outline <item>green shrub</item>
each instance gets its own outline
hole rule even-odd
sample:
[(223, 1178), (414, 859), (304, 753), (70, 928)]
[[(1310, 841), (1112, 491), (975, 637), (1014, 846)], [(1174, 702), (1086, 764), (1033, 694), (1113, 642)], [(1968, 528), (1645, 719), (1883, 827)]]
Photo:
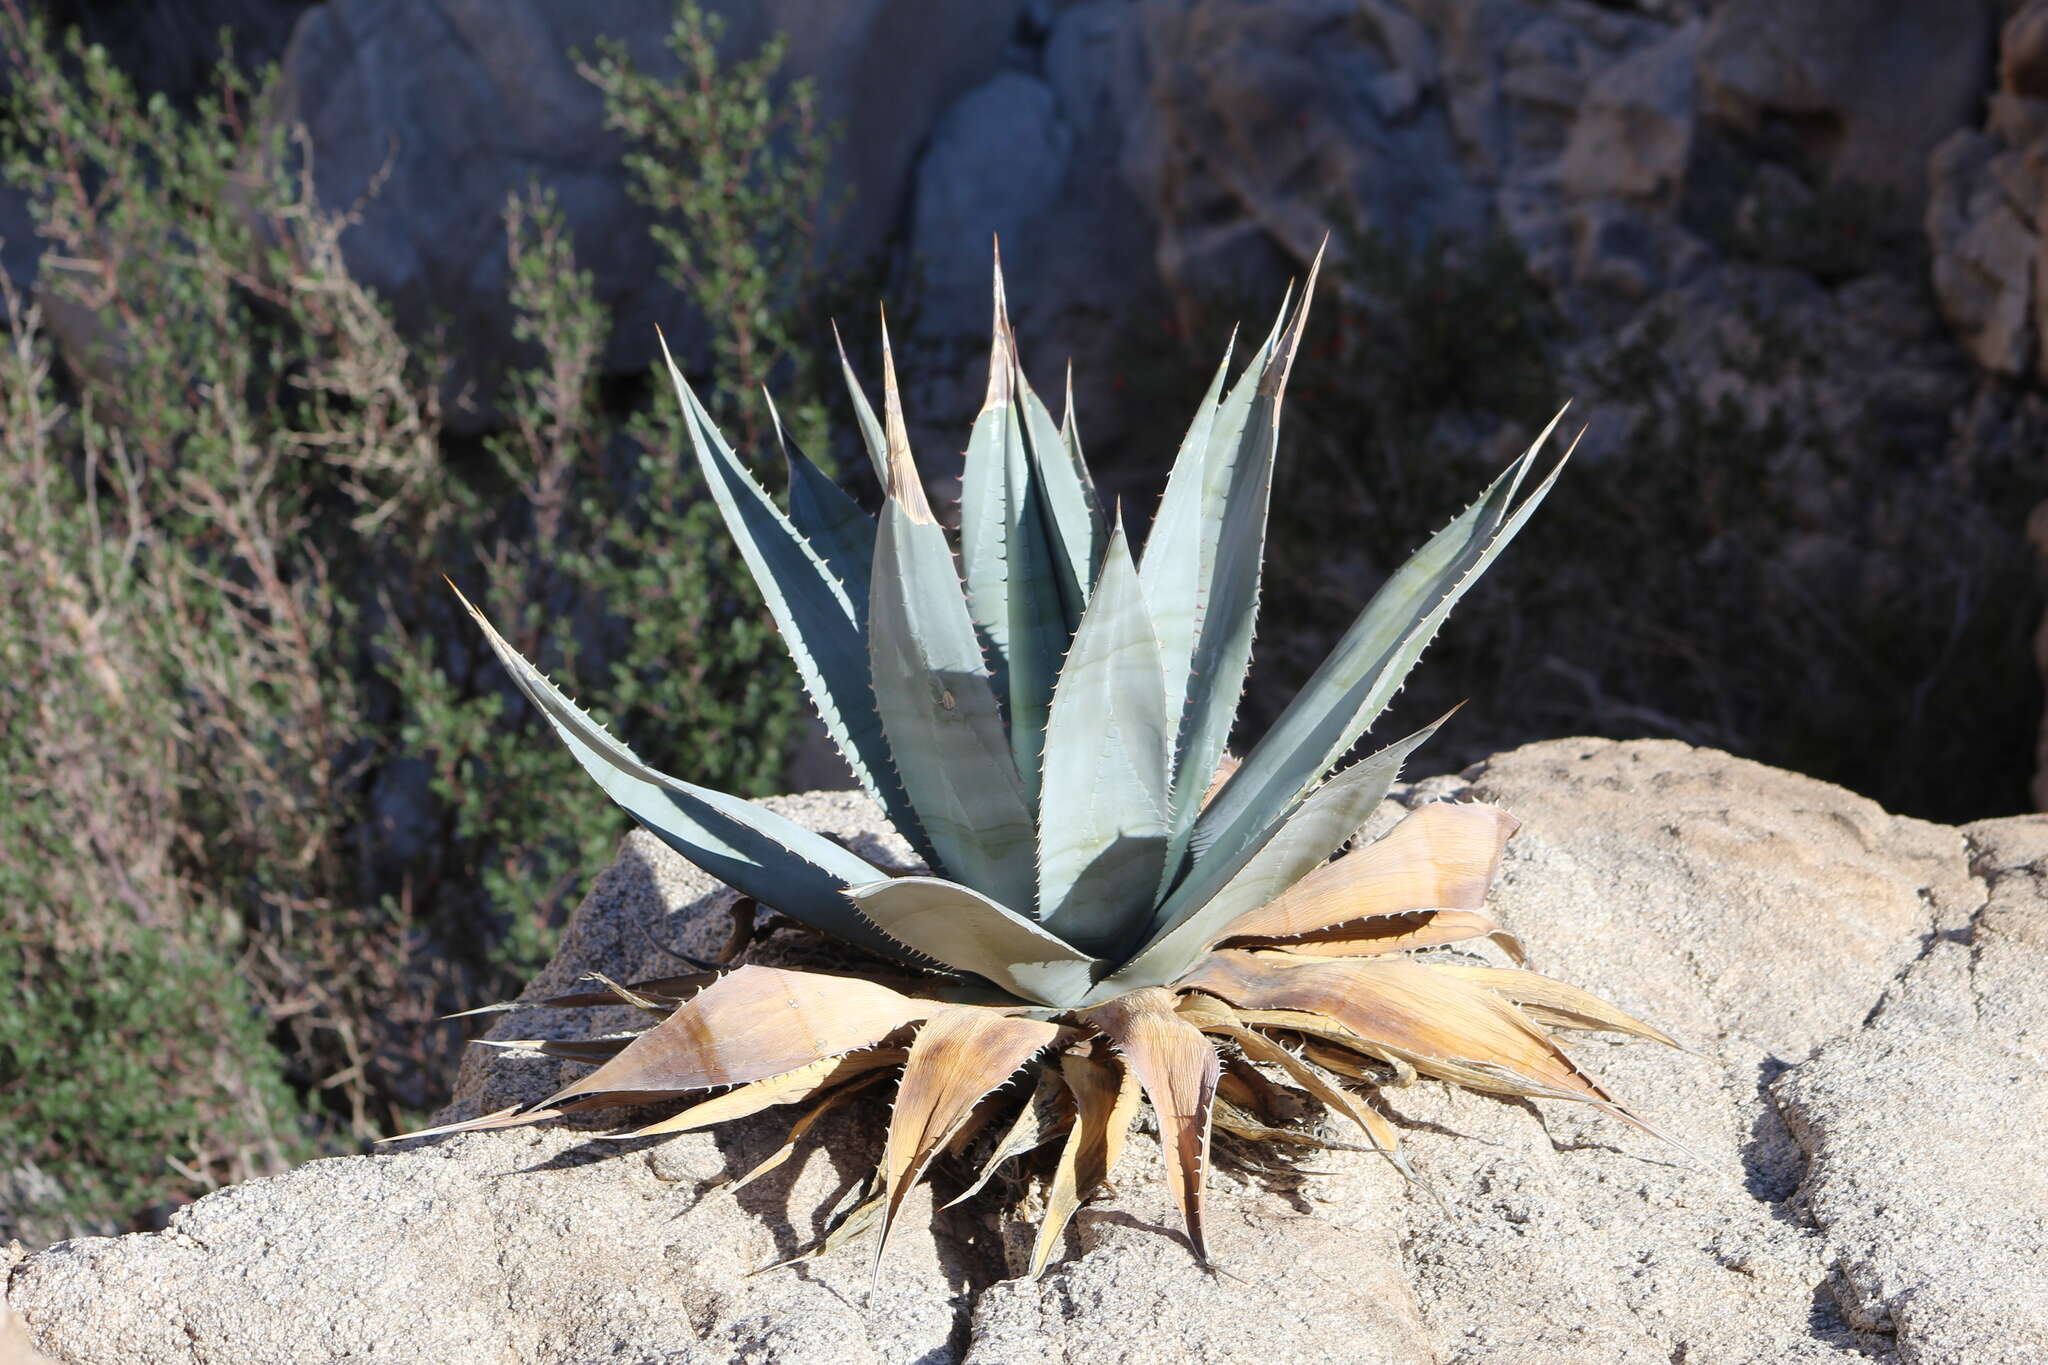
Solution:
[[(1, 999), (0, 1171), (28, 1160), (69, 1194), (54, 1202), (102, 1221), (405, 1124), (444, 1095), (461, 1037), (439, 1014), (518, 989), (626, 825), (487, 662), (440, 575), (487, 602), (542, 664), (606, 700), (637, 742), (725, 789), (758, 794), (777, 783), (801, 704), (752, 589), (686, 459), (667, 404), (598, 373), (609, 327), (551, 197), (533, 188), (506, 206), (513, 298), (534, 362), (507, 382), (503, 430), (467, 443), (442, 431), (436, 357), (399, 335), (382, 305), (348, 275), (338, 245), (346, 220), (311, 201), (292, 133), (267, 115), (263, 77), (222, 64), (217, 93), (187, 108), (140, 96), (99, 49), (53, 41), (13, 0), (0, 0), (0, 51), (17, 72), (0, 124), (0, 176), (28, 192), (47, 249), (34, 305), (8, 295), (9, 348), (0, 362), (0, 544), (0, 757), (5, 971), (23, 985)], [(711, 21), (684, 5), (676, 39), (697, 55), (679, 95), (603, 62), (591, 69), (636, 152), (643, 193), (663, 216), (667, 273), (697, 307), (716, 355), (749, 354), (749, 374), (805, 395), (812, 372), (778, 358), (789, 337), (767, 325), (808, 281), (826, 133), (791, 129), (768, 92), (781, 49), (721, 70), (708, 56)], [(681, 169), (713, 165), (753, 193), (716, 195), (677, 188)], [(716, 121), (638, 116), (664, 105), (722, 110)], [(821, 411), (799, 401), (793, 419), (815, 438)]]

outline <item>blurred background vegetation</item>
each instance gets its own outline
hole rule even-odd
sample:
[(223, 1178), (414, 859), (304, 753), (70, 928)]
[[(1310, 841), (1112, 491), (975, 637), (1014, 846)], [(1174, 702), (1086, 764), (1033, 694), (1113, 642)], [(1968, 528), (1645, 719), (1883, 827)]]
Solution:
[[(490, 604), (520, 649), (589, 692), (599, 714), (652, 753), (690, 753), (693, 778), (747, 795), (777, 788), (802, 703), (793, 676), (681, 448), (676, 409), (646, 380), (608, 380), (598, 369), (610, 326), (546, 188), (505, 203), (511, 297), (529, 359), (498, 394), (499, 429), (465, 438), (443, 426), (438, 356), (408, 341), (340, 259), (347, 216), (322, 211), (304, 190), (303, 144), (263, 115), (268, 72), (221, 62), (211, 91), (184, 105), (139, 90), (100, 48), (58, 38), (12, 3), (0, 9), (0, 43), (15, 69), (0, 175), (28, 191), (48, 252), (33, 305), (8, 286), (0, 416), (8, 494), (0, 504), (0, 961), (0, 1200), (38, 1237), (152, 1216), (171, 1200), (397, 1130), (444, 1095), (461, 1030), (437, 1016), (520, 990), (625, 822), (507, 686), (460, 616), (443, 574)], [(819, 395), (807, 325), (822, 316), (816, 237), (829, 139), (803, 86), (768, 104), (780, 48), (720, 67), (716, 19), (684, 5), (671, 38), (691, 80), (660, 84), (608, 48), (583, 66), (624, 136), (670, 280), (710, 319), (719, 417), (758, 437), (761, 383)], [(823, 450), (823, 409), (801, 398), (782, 409), (798, 440)]]
[[(439, 1016), (520, 990), (626, 826), (480, 651), (441, 575), (487, 605), (506, 634), (647, 755), (706, 784), (749, 795), (783, 789), (812, 725), (784, 657), (687, 459), (666, 382), (616, 365), (619, 318), (592, 264), (637, 249), (693, 322), (684, 362), (736, 445), (774, 488), (762, 385), (810, 453), (852, 455), (828, 324), (837, 317), (859, 365), (885, 282), (909, 391), (925, 400), (921, 453), (941, 493), (986, 363), (979, 296), (948, 335), (950, 275), (931, 281), (937, 322), (919, 334), (924, 198), (890, 232), (887, 261), (834, 255), (832, 225), (859, 205), (829, 172), (851, 149), (781, 39), (680, 3), (658, 69), (623, 43), (596, 40), (569, 59), (576, 83), (600, 101), (646, 240), (577, 240), (560, 183), (536, 179), (497, 203), (509, 324), (513, 364), (466, 365), (459, 317), (421, 326), (352, 272), (348, 242), (387, 187), (339, 204), (314, 192), (314, 140), (275, 110), (274, 42), (200, 66), (153, 59), (180, 7), (124, 7), (146, 38), (123, 43), (111, 9), (0, 0), (0, 185), (24, 196), (43, 253), (32, 293), (0, 277), (0, 1233), (33, 1240), (151, 1225), (206, 1189), (363, 1144), (421, 1119), (444, 1099), (465, 1031)], [(1769, 299), (1714, 298), (1710, 326), (1682, 288), (1643, 288), (1621, 327), (1500, 230), (1387, 231), (1332, 192), (1300, 190), (1314, 221), (1285, 252), (1261, 244), (1244, 270), (1196, 270), (1212, 185), (1161, 235), (1180, 272), (1052, 318), (1029, 316), (1034, 282), (1088, 298), (1097, 278), (1048, 257), (1061, 240), (1103, 278), (1123, 270), (1114, 242), (1006, 235), (1013, 303), (1045, 377), (1064, 346), (1080, 352), (1089, 450), (1139, 525), (1232, 324), (1262, 325), (1281, 277), (1328, 227), (1337, 251), (1289, 402), (1258, 651), (1239, 748), (1273, 715), (1377, 583), (1571, 395), (1595, 422), (1593, 454), (1466, 603), (1385, 725), (1391, 729), (1474, 698), (1428, 762), (1445, 772), (1526, 740), (1573, 733), (1670, 736), (1829, 777), (1906, 812), (1949, 821), (2026, 809), (2042, 695), (2029, 650), (2042, 599), (2024, 516), (2048, 495), (2042, 403), (2023, 385), (1990, 380), (1949, 412), (1967, 366), (1938, 358), (1940, 434), (1840, 395), (1872, 353), (1794, 321)], [(1891, 307), (1870, 282), (1926, 277), (1926, 245), (1879, 193), (1848, 179), (1809, 189), (1722, 168), (1712, 154), (1675, 214), (1733, 270), (1870, 295), (1857, 318)], [(946, 130), (1001, 198), (1009, 164), (963, 121)], [(1071, 55), (1034, 3), (1017, 22), (1045, 53)], [(849, 488), (872, 500), (862, 459), (840, 460)], [(1078, 3), (1066, 32), (1117, 7)]]

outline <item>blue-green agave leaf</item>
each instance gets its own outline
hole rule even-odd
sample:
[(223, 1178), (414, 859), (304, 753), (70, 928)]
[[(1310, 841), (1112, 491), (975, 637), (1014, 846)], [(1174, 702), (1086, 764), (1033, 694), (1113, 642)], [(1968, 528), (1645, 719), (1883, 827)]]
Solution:
[(832, 329), (842, 368), (842, 373), (855, 411), (856, 421), (879, 483), (887, 487), (887, 444), (883, 427), (851, 366), (835, 322)]
[(778, 508), (724, 440), (667, 351), (664, 340), (663, 352), (705, 481), (794, 660), (815, 708), (850, 767), (899, 831), (928, 860), (932, 853), (916, 812), (896, 776), (874, 700), (865, 632), (866, 591), (849, 586)]
[(908, 875), (848, 889), (853, 905), (888, 937), (944, 966), (981, 976), (1022, 999), (1060, 1007), (1073, 1006), (1088, 992), (1100, 963), (1026, 917), (969, 887), (938, 877)]
[(1118, 523), (1109, 542), (1101, 575), (1059, 677), (1045, 743), (1045, 793), (1039, 807), (1039, 900), (1041, 920), (1060, 937), (1098, 954), (1113, 955), (1127, 948), (1147, 923), (1166, 855), (1168, 782), (1171, 743), (1159, 649), (1122, 526)]
[(869, 883), (882, 875), (881, 870), (833, 842), (762, 806), (655, 771), (588, 717), (509, 644), (458, 590), (457, 594), (518, 687), (542, 713), (582, 765), (608, 795), (657, 836), (710, 875), (794, 919), (891, 957), (908, 960), (899, 947), (853, 910), (845, 888)]
[(1343, 845), (1383, 800), (1407, 756), (1441, 726), (1442, 719), (1338, 773), (1303, 802), (1289, 817), (1275, 821), (1256, 844), (1234, 859), (1198, 860), (1188, 879), (1163, 906), (1150, 943), (1102, 984), (1103, 999), (1116, 990), (1167, 984), (1184, 974), (1238, 918), (1286, 891)]
[(1252, 653), (1279, 421), (1286, 383), (1302, 338), (1321, 256), (1319, 251), (1294, 312), (1239, 381), (1212, 429), (1204, 478), (1224, 485), (1220, 500), (1205, 493), (1203, 510), (1220, 515), (1211, 561), (1197, 585), (1197, 632), (1192, 645), (1186, 708), (1179, 719), (1171, 841), (1161, 890), (1169, 888), (1184, 872), (1191, 831), (1210, 780), (1224, 754), (1236, 715)]
[(999, 257), (995, 270), (993, 335), (986, 400), (972, 428), (963, 466), (961, 510), (961, 557), (971, 614), (988, 647), (990, 669), (999, 698), (1005, 700), (1012, 752), (1029, 801), (1036, 802), (1041, 770), (1041, 752), (1055, 677), (1070, 636), (1048, 523), (1036, 491), (1016, 391), (1019, 369), (1005, 304)]
[(871, 571), (876, 530), (874, 518), (819, 468), (786, 433), (772, 400), (764, 391), (778, 445), (784, 457), (788, 475), (788, 519), (800, 536), (807, 541), (845, 591), (853, 619), (864, 628), (867, 615), (868, 578)]
[(1047, 524), (1061, 600), (1069, 633), (1076, 627), (1099, 572), (1107, 537), (1105, 521), (1090, 474), (1078, 458), (1078, 446), (1069, 443), (1039, 396), (1032, 390), (1020, 364), (1015, 371), (1015, 384), (1032, 474), (1032, 484)]
[(1390, 577), (1317, 670), (1199, 816), (1191, 845), (1200, 856), (1224, 855), (1254, 836), (1275, 810), (1285, 810), (1365, 732), (1386, 707), (1457, 601), (1522, 527), (1555, 482), (1565, 459), (1516, 507), (1512, 499), (1556, 424), (1556, 417), (1525, 454), (1495, 480), (1485, 493)]
[(884, 333), (888, 477), (871, 584), (870, 650), (877, 708), (902, 780), (934, 849), (938, 868), (1027, 914), (1035, 904), (1035, 825), (945, 533), (933, 516), (910, 454)]

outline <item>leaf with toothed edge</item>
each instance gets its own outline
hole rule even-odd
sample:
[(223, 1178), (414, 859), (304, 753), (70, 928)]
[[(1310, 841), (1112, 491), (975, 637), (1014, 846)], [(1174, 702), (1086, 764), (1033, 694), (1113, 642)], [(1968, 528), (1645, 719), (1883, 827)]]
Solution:
[(1074, 1115), (1046, 1199), (1046, 1207), (1036, 1234), (1027, 1274), (1034, 1278), (1045, 1271), (1064, 1231), (1082, 1201), (1111, 1175), (1135, 1112), (1140, 1088), (1134, 1070), (1109, 1056), (1098, 1057), (1072, 1049), (1058, 1057), (1058, 1073), (1073, 1098)]
[(734, 970), (654, 1027), (638, 1035), (618, 1056), (539, 1103), (548, 1108), (578, 1097), (621, 1096), (627, 1102), (652, 1094), (669, 1094), (762, 1081), (873, 1046), (896, 1031), (951, 1007), (912, 998), (874, 981), (751, 964)]
[(979, 1100), (1001, 1086), (1041, 1052), (1072, 1032), (1049, 1022), (1002, 1015), (971, 1007), (958, 1007), (935, 1014), (918, 1031), (912, 1043), (886, 1137), (882, 1169), (885, 1204), (874, 1264), (877, 1276), (901, 1204), (922, 1175), (927, 1164), (969, 1118)]
[(1318, 252), (1298, 303), (1254, 365), (1242, 376), (1211, 434), (1204, 485), (1226, 478), (1212, 560), (1197, 583), (1196, 616), (1198, 628), (1192, 644), (1186, 709), (1178, 721), (1172, 837), (1160, 889), (1162, 895), (1186, 874), (1190, 836), (1211, 778), (1227, 747), (1251, 659), (1279, 421), (1286, 384), (1303, 335), (1322, 254)]
[(1059, 1138), (1071, 1124), (1073, 1118), (1064, 1105), (1065, 1089), (1052, 1067), (1040, 1068), (1033, 1093), (998, 1139), (983, 1162), (975, 1180), (943, 1207), (952, 1208), (968, 1201), (985, 1188), (1006, 1163)]
[(1159, 649), (1120, 521), (1110, 538), (1101, 575), (1058, 681), (1045, 740), (1045, 788), (1059, 797), (1039, 803), (1039, 899), (1041, 920), (1050, 931), (1089, 951), (1109, 957), (1127, 950), (1147, 921), (1167, 851), (1170, 741)]
[(834, 322), (832, 329), (841, 364), (842, 372), (856, 416), (856, 422), (863, 439), (863, 445), (870, 457), (878, 483), (886, 489), (888, 485), (888, 466), (887, 443), (883, 427), (848, 360), (843, 341)]
[(933, 516), (910, 453), (884, 328), (885, 403), (890, 474), (871, 583), (870, 658), (877, 709), (901, 778), (936, 855), (935, 868), (1027, 914), (1035, 907), (1035, 824), (944, 530)]
[(662, 840), (713, 877), (805, 924), (900, 960), (900, 949), (854, 911), (844, 895), (845, 886), (865, 883), (883, 875), (877, 867), (815, 832), (754, 803), (677, 779), (650, 768), (587, 716), (503, 639), (476, 608), (456, 592), (521, 691), (541, 711), (584, 768), (613, 799)]
[(1098, 986), (1095, 999), (1114, 989), (1169, 984), (1191, 968), (1240, 917), (1276, 898), (1317, 868), (1356, 831), (1386, 795), (1407, 756), (1441, 726), (1442, 719), (1338, 773), (1236, 858), (1198, 861), (1191, 876), (1161, 907), (1151, 939), (1140, 952)]
[(1062, 1008), (1080, 1003), (1102, 963), (970, 886), (931, 876), (904, 876), (851, 888), (846, 893), (861, 914), (897, 943), (952, 969), (977, 974), (1020, 998)]
[(1554, 484), (1571, 450), (1532, 493), (1510, 512), (1514, 496), (1559, 419), (1555, 417), (1529, 450), (1494, 482), (1482, 497), (1423, 547), (1382, 586), (1344, 636), (1197, 819), (1191, 844), (1197, 854), (1230, 853), (1270, 818), (1270, 812), (1287, 807), (1368, 729), (1390, 700), (1456, 603), (1518, 532)]
[(860, 782), (922, 858), (932, 853), (916, 811), (897, 778), (875, 703), (868, 663), (865, 588), (850, 589), (814, 546), (798, 532), (724, 441), (662, 342), (663, 353), (704, 479), (797, 668), (812, 702), (833, 741)]
[(1168, 1189), (1181, 1213), (1195, 1254), (1204, 1264), (1208, 1260), (1203, 1221), (1203, 1194), (1208, 1156), (1211, 1115), (1221, 1064), (1215, 1050), (1199, 1030), (1176, 1015), (1173, 993), (1157, 987), (1124, 993), (1089, 1010), (1083, 1019), (1106, 1035), (1138, 1079), (1157, 1116)]
[(871, 570), (876, 529), (874, 518), (819, 468), (786, 433), (773, 401), (764, 391), (776, 439), (784, 458), (788, 476), (788, 520), (841, 584), (850, 604), (852, 619), (864, 629), (868, 613), (868, 581)]
[(995, 263), (992, 338), (987, 394), (972, 429), (964, 458), (960, 510), (961, 563), (972, 618), (987, 643), (992, 685), (1006, 704), (1005, 713), (1013, 755), (1029, 803), (1038, 801), (1045, 726), (1055, 679), (1072, 630), (1063, 610), (1050, 532), (1034, 486), (1017, 393), (1019, 367), (1004, 301), (999, 255)]
[(1077, 627), (1099, 570), (1107, 539), (1105, 520), (1092, 480), (1078, 457), (1078, 446), (1071, 445), (1027, 380), (1020, 363), (1014, 372), (1015, 386), (1031, 473), (1031, 483), (1051, 543), (1057, 583), (1068, 633)]

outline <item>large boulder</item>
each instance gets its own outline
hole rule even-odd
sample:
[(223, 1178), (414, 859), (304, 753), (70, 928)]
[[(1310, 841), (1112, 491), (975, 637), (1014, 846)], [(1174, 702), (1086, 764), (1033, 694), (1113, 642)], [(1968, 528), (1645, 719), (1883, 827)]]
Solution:
[(1908, 214), (1916, 213), (1925, 190), (1927, 157), (1938, 141), (1976, 118), (1993, 69), (1998, 13), (1996, 0), (1733, 0), (1715, 10), (1701, 49), (1699, 72), (1702, 100), (1714, 115), (1777, 154), (1795, 159), (1830, 180), (1890, 190)]
[[(598, 91), (577, 72), (572, 52), (593, 55), (599, 38), (617, 39), (647, 71), (675, 71), (665, 47), (672, 7), (620, 0), (564, 5), (535, 0), (332, 0), (304, 16), (284, 57), (277, 116), (307, 128), (321, 201), (359, 216), (343, 242), (349, 267), (416, 328), (453, 323), (447, 342), (457, 379), (484, 396), (513, 353), (502, 214), (507, 197), (539, 179), (558, 194), (580, 254), (615, 325), (609, 364), (628, 370), (651, 362), (657, 322), (675, 331), (683, 312), (674, 292), (655, 286), (657, 261), (646, 210), (633, 201)], [(873, 0), (827, 5), (778, 0), (774, 3), (707, 5), (730, 18), (729, 50), (747, 54), (778, 31), (790, 40), (784, 77), (815, 80), (822, 114), (846, 130), (832, 161), (833, 191), (855, 191), (828, 247), (857, 261), (880, 248), (902, 209), (914, 158), (941, 110), (996, 69), (1022, 0), (934, 7), (907, 0)]]
[(1991, 96), (1983, 126), (1957, 129), (1936, 148), (1930, 163), (1930, 189), (1924, 224), (1932, 255), (1932, 279), (1943, 316), (1977, 364), (1996, 375), (2048, 378), (2048, 362), (2040, 342), (2048, 306), (2039, 282), (2043, 267), (2044, 166), (2048, 166), (2048, 0), (2028, 0), (2005, 24), (2000, 39), (1999, 86)]
[[(199, 1200), (160, 1233), (62, 1243), (14, 1267), (6, 1291), (36, 1347), (63, 1362), (674, 1362), (1374, 1362), (1898, 1361), (2020, 1365), (2048, 1354), (2048, 1309), (2036, 1246), (2044, 1189), (2030, 1152), (2048, 1116), (2048, 817), (1949, 828), (1901, 818), (1827, 784), (1673, 742), (1566, 740), (1530, 746), (1408, 791), (1408, 800), (1469, 790), (1522, 816), (1494, 902), (1547, 968), (1670, 1028), (1697, 1056), (1637, 1046), (1587, 1047), (1586, 1063), (1690, 1152), (1689, 1157), (1588, 1110), (1490, 1099), (1428, 1083), (1385, 1094), (1426, 1185), (1405, 1188), (1381, 1162), (1336, 1152), (1290, 1180), (1223, 1165), (1210, 1218), (1219, 1273), (1199, 1270), (1178, 1238), (1150, 1139), (1135, 1142), (1114, 1194), (1080, 1213), (1063, 1257), (1041, 1281), (1014, 1278), (1027, 1237), (999, 1199), (938, 1213), (921, 1193), (871, 1292), (869, 1256), (857, 1246), (799, 1266), (753, 1273), (802, 1249), (875, 1158), (883, 1102), (841, 1110), (783, 1168), (736, 1197), (718, 1188), (781, 1141), (777, 1116), (649, 1144), (606, 1142), (568, 1125), (425, 1141), (383, 1154), (324, 1161)], [(533, 994), (558, 991), (586, 971), (655, 975), (723, 940), (729, 894), (638, 833), (589, 895)], [(526, 1050), (477, 1050), (450, 1113), (463, 1116), (551, 1090), (571, 1069)], [(823, 793), (778, 800), (778, 809), (887, 861), (907, 853), (862, 797)], [(607, 1019), (517, 1012), (493, 1030), (503, 1040), (588, 1030)]]

